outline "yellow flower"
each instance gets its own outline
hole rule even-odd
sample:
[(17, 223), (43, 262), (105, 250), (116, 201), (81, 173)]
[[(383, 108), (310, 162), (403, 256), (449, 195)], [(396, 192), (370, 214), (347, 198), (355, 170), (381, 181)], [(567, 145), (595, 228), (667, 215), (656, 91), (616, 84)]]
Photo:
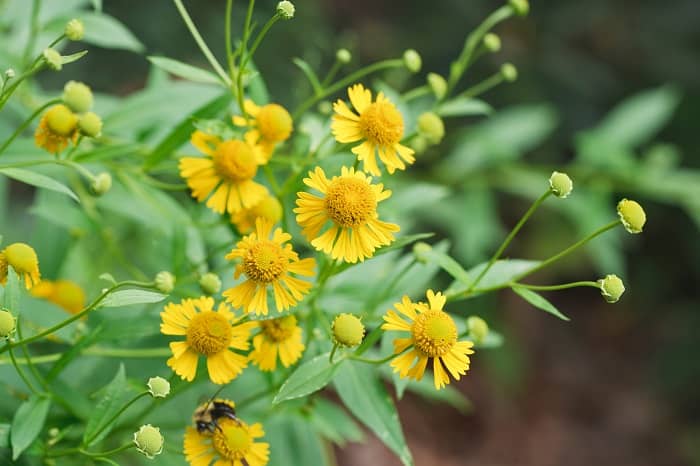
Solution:
[(372, 103), (372, 93), (360, 84), (348, 88), (348, 94), (353, 107), (358, 113), (353, 112), (340, 98), (334, 105), (335, 113), (331, 127), (333, 134), (338, 142), (347, 143), (363, 140), (361, 144), (352, 148), (352, 152), (356, 154), (359, 160), (364, 162), (363, 170), (375, 176), (381, 176), (376, 160), (375, 151), (391, 175), (398, 169), (403, 170), (415, 161), (413, 150), (399, 143), (404, 136), (404, 124), (403, 117), (394, 104), (390, 101), (380, 92), (377, 96), (376, 101)]
[(15, 272), (19, 277), (24, 279), (26, 289), (30, 289), (35, 285), (40, 282), (40, 273), (38, 259), (36, 253), (32, 247), (24, 243), (13, 243), (0, 252), (0, 284), (4, 285), (7, 281), (8, 270), (8, 266), (12, 266)]
[[(303, 228), (302, 232), (316, 249), (331, 254), (332, 259), (341, 259), (353, 263), (372, 256), (377, 247), (389, 244), (394, 241), (393, 232), (399, 231), (398, 225), (379, 220), (377, 212), (378, 203), (390, 197), (392, 191), (383, 189), (383, 184), (371, 184), (372, 178), (353, 168), (342, 167), (340, 176), (335, 176), (329, 180), (321, 168), (317, 167), (314, 172), (309, 172), (309, 178), (303, 179), (306, 185), (322, 193), (322, 197), (299, 191), (295, 210), (297, 221)], [(330, 220), (331, 226), (321, 235), (321, 231)]]
[(223, 293), (227, 301), (235, 307), (243, 307), (245, 312), (268, 315), (267, 291), (272, 286), (276, 306), (278, 311), (286, 310), (295, 305), (311, 287), (311, 283), (289, 275), (289, 273), (310, 276), (314, 274), (315, 260), (310, 258), (300, 260), (290, 244), (283, 245), (292, 238), (288, 233), (284, 233), (280, 227), (272, 232), (273, 224), (266, 219), (257, 218), (255, 231), (238, 242), (235, 248), (227, 255), (226, 259), (240, 259), (240, 263), (236, 266), (234, 277), (238, 278), (244, 273), (246, 280)]
[(166, 362), (183, 380), (192, 381), (196, 374), (199, 355), (205, 356), (211, 382), (218, 384), (227, 383), (237, 377), (247, 365), (247, 357), (232, 351), (230, 349), (248, 350), (250, 333), (253, 323), (236, 324), (241, 318), (236, 318), (225, 303), (220, 304), (217, 311), (213, 311), (214, 301), (211, 297), (203, 297), (196, 299), (185, 299), (179, 304), (169, 303), (161, 314), (161, 334), (186, 336), (186, 341), (169, 343), (174, 356)]
[(41, 119), (38, 126), (35, 131), (34, 137), (36, 146), (44, 149), (53, 154), (59, 153), (65, 149), (71, 141), (75, 143), (77, 141), (78, 133), (77, 129), (78, 117), (74, 114), (64, 105), (59, 104), (48, 109)]
[(289, 138), (293, 129), (293, 122), (291, 116), (285, 108), (278, 104), (270, 104), (259, 106), (249, 99), (244, 102), (244, 109), (247, 115), (251, 116), (252, 120), (246, 120), (246, 118), (239, 116), (233, 116), (232, 120), (235, 126), (250, 126), (254, 129), (245, 134), (262, 147), (267, 160), (270, 158), (277, 143), (283, 142)]
[(273, 224), (278, 222), (282, 216), (282, 206), (275, 196), (267, 195), (252, 207), (244, 209), (236, 213), (231, 215), (231, 221), (236, 227), (240, 233), (245, 234), (252, 232), (255, 227), (255, 220), (259, 217), (267, 219)]
[(267, 195), (267, 189), (253, 180), (259, 166), (266, 162), (260, 148), (247, 137), (245, 141), (237, 140), (222, 141), (215, 136), (196, 131), (192, 134), (191, 143), (208, 157), (182, 157), (179, 162), (180, 173), (192, 191), (192, 196), (201, 202), (209, 197), (206, 205), (218, 213), (227, 212), (231, 214), (254, 205)]
[(86, 298), (85, 293), (81, 287), (73, 281), (67, 280), (59, 280), (53, 281), (47, 280), (43, 280), (31, 289), (31, 294), (36, 297), (45, 299), (72, 314), (76, 314), (84, 309)]
[[(442, 310), (446, 300), (443, 294), (427, 290), (428, 303), (414, 303), (405, 295), (401, 303), (395, 303), (395, 308), (402, 316), (390, 309), (385, 316), (382, 329), (410, 332), (409, 338), (399, 338), (394, 341), (394, 353), (398, 355), (391, 363), (394, 372), (398, 372), (401, 378), (422, 379), (426, 367), (430, 359), (433, 359), (434, 382), (436, 389), (440, 389), (451, 382), (448, 373), (457, 380), (469, 370), (470, 360), (468, 355), (473, 353), (471, 341), (457, 341), (457, 328), (452, 318)], [(408, 323), (403, 317), (408, 317)]]
[(263, 371), (272, 371), (276, 369), (278, 355), (283, 366), (288, 367), (296, 362), (301, 356), (305, 347), (302, 341), (302, 329), (297, 324), (297, 319), (292, 315), (279, 318), (259, 321), (261, 332), (253, 340), (254, 349), (248, 357)]
[[(269, 460), (269, 444), (264, 442), (256, 442), (255, 439), (263, 437), (265, 433), (260, 423), (249, 425), (239, 419), (234, 420), (223, 416), (217, 420), (218, 427), (213, 433), (207, 432), (201, 433), (191, 426), (187, 428), (184, 437), (184, 454), (190, 466), (208, 466), (212, 464), (219, 466), (265, 466)], [(216, 400), (225, 403), (234, 408), (234, 403), (227, 400)]]

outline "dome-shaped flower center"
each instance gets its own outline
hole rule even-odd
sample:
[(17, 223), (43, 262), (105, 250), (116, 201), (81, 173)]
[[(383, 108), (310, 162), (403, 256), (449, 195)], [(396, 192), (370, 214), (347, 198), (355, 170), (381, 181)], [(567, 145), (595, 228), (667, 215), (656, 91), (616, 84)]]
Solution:
[(258, 165), (253, 149), (245, 142), (237, 140), (230, 140), (219, 144), (213, 156), (214, 167), (218, 175), (229, 181), (239, 182), (251, 179), (256, 175)]
[(243, 260), (243, 268), (246, 275), (249, 279), (257, 282), (268, 283), (274, 281), (287, 270), (288, 260), (281, 246), (274, 242), (267, 240), (258, 241), (248, 249)]
[(333, 180), (328, 187), (325, 200), (326, 208), (328, 214), (335, 223), (344, 227), (355, 227), (367, 222), (376, 212), (377, 202), (376, 195), (369, 184), (365, 181), (354, 177), (341, 177)]
[(205, 311), (197, 314), (190, 322), (187, 331), (187, 343), (197, 352), (207, 356), (219, 353), (225, 349), (230, 345), (232, 334), (232, 327), (229, 321), (219, 313), (211, 311)]
[(248, 452), (253, 442), (253, 438), (250, 434), (248, 426), (245, 423), (227, 418), (223, 418), (218, 421), (219, 429), (216, 430), (213, 436), (213, 446), (222, 457), (232, 461), (241, 461)]
[(291, 337), (297, 325), (297, 319), (293, 316), (287, 316), (281, 318), (266, 320), (260, 322), (263, 333), (271, 340), (278, 342), (285, 341)]
[(364, 110), (360, 116), (360, 126), (363, 134), (367, 140), (376, 145), (381, 146), (391, 146), (399, 142), (403, 136), (404, 130), (404, 124), (402, 116), (395, 106), (391, 103), (386, 101), (372, 103)]
[(457, 328), (452, 318), (446, 312), (435, 310), (429, 310), (418, 315), (414, 322), (412, 329), (413, 336), (416, 348), (429, 357), (438, 357), (447, 353), (457, 341)]
[(38, 269), (38, 258), (33, 248), (24, 243), (15, 243), (8, 246), (5, 250), (6, 262), (13, 267), (18, 274), (26, 273), (30, 274)]
[(271, 142), (277, 142), (286, 140), (290, 136), (292, 129), (292, 118), (285, 108), (277, 104), (269, 104), (262, 107), (256, 119), (259, 131), (264, 139)]

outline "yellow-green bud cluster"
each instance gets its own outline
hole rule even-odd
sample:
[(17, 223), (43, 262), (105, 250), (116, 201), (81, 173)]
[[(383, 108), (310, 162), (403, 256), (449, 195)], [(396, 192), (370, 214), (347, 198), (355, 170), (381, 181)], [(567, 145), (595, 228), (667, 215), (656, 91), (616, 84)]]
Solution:
[(55, 134), (66, 137), (72, 135), (76, 128), (78, 122), (78, 118), (67, 106), (60, 104), (53, 106), (46, 112), (46, 121), (50, 131)]
[(165, 379), (161, 377), (153, 377), (148, 380), (147, 385), (149, 393), (155, 398), (165, 398), (170, 392), (170, 383)]
[(425, 112), (418, 117), (418, 131), (420, 135), (425, 137), (429, 143), (435, 145), (441, 142), (445, 134), (445, 129), (443, 121), (438, 115), (432, 112)]
[(16, 327), (16, 319), (8, 310), (2, 309), (0, 312), (0, 339), (7, 339), (11, 337)]
[(488, 325), (485, 320), (477, 316), (470, 316), (467, 320), (467, 327), (470, 337), (474, 343), (479, 344), (483, 342), (489, 333), (489, 329)]
[(353, 347), (359, 345), (364, 337), (365, 328), (360, 319), (352, 314), (345, 313), (337, 316), (332, 323), (332, 330), (334, 342), (338, 345), (349, 347)]
[(509, 0), (508, 3), (511, 8), (516, 15), (521, 16), (526, 16), (529, 12), (529, 4), (527, 0)]
[(81, 40), (84, 36), (84, 26), (82, 22), (78, 19), (72, 19), (65, 25), (64, 33), (69, 40), (73, 41), (77, 41)]
[(518, 74), (517, 68), (513, 64), (509, 63), (506, 63), (501, 66), (500, 72), (503, 78), (507, 82), (513, 82), (517, 80)]
[(422, 66), (422, 58), (416, 50), (412, 49), (409, 49), (404, 52), (403, 57), (403, 61), (405, 66), (410, 72), (414, 73), (418, 73)]
[(46, 48), (42, 54), (49, 68), (55, 71), (61, 71), (63, 62), (61, 54), (53, 48)]
[(80, 115), (78, 122), (78, 127), (81, 133), (89, 137), (98, 137), (101, 135), (102, 129), (103, 124), (101, 119), (98, 115), (93, 112), (88, 112)]
[(111, 188), (112, 184), (112, 178), (110, 174), (106, 172), (102, 172), (96, 175), (92, 183), (92, 188), (94, 193), (99, 196), (103, 195), (108, 192)]
[(176, 278), (173, 274), (167, 271), (162, 271), (156, 274), (155, 281), (155, 285), (158, 290), (166, 294), (168, 294), (172, 292), (175, 286)]
[(646, 215), (644, 210), (638, 202), (626, 199), (622, 199), (617, 206), (617, 213), (623, 225), (628, 232), (634, 234), (641, 233), (646, 222)]
[(483, 41), (482, 41), (485, 48), (490, 52), (498, 52), (501, 48), (501, 40), (499, 36), (493, 33), (489, 33), (484, 36)]
[(550, 177), (549, 182), (551, 192), (556, 196), (560, 198), (565, 198), (569, 196), (572, 191), (573, 187), (573, 183), (571, 179), (567, 174), (554, 171)]
[(203, 275), (199, 280), (199, 284), (204, 293), (209, 295), (213, 295), (219, 292), (222, 286), (222, 283), (218, 275), (210, 272)]
[(447, 92), (448, 84), (444, 77), (436, 73), (430, 72), (427, 76), (427, 80), (428, 84), (436, 98), (440, 100), (444, 98)]
[(90, 87), (83, 83), (71, 80), (66, 83), (63, 90), (62, 99), (66, 105), (67, 105), (74, 111), (78, 113), (88, 112), (92, 108), (93, 102), (93, 95)]
[(614, 303), (618, 301), (624, 292), (625, 290), (624, 284), (620, 278), (613, 274), (610, 274), (597, 282), (600, 287), (602, 296), (609, 303)]
[(288, 20), (293, 18), (295, 14), (295, 7), (293, 3), (289, 1), (285, 0), (279, 2), (276, 9), (277, 13), (284, 19)]
[(163, 449), (164, 439), (158, 428), (148, 424), (142, 426), (138, 431), (134, 433), (134, 437), (133, 441), (136, 446), (136, 449), (150, 459), (154, 458), (161, 453)]
[(352, 59), (352, 55), (350, 51), (348, 49), (342, 48), (343, 49), (339, 49), (336, 53), (336, 59), (339, 63), (344, 64), (348, 64)]

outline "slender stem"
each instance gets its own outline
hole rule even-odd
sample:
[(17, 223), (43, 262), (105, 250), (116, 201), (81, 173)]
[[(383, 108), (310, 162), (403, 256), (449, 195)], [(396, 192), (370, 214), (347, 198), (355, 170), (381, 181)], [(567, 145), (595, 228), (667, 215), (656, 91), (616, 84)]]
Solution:
[(30, 77), (42, 69), (45, 65), (45, 61), (39, 58), (34, 66), (14, 80), (13, 84), (6, 88), (0, 96), (0, 109), (2, 109), (11, 96), (20, 84), (26, 79)]
[(182, 18), (200, 49), (207, 59), (212, 67), (227, 86), (231, 86), (231, 80), (219, 63), (209, 48), (196, 27), (184, 6), (181, 0), (173, 0)]
[(9, 348), (9, 352), (10, 358), (14, 367), (18, 374), (25, 384), (33, 393), (38, 395), (39, 393), (24, 373), (20, 368), (16, 360), (13, 352), (11, 347), (9, 347), (10, 343), (2, 349)]
[(380, 325), (367, 335), (362, 343), (354, 353), (355, 356), (360, 356), (371, 347), (380, 339), (383, 334), (383, 332)]
[[(104, 452), (90, 452), (83, 450), (79, 451), (84, 455), (92, 457), (104, 457), (111, 456), (115, 454), (129, 449), (136, 446), (131, 442), (114, 449)], [(100, 458), (103, 459), (105, 458)]]
[[(365, 358), (351, 354), (348, 357), (353, 360), (366, 363), (380, 365), (387, 362), (391, 360), (397, 356), (403, 353), (394, 353), (384, 358), (376, 360), (377, 359), (371, 359)], [(408, 350), (408, 348), (405, 350), (404, 351)]]
[(239, 48), (240, 53), (239, 64), (236, 79), (236, 95), (239, 109), (246, 121), (248, 121), (248, 115), (244, 108), (243, 77), (245, 71), (244, 67), (246, 63), (247, 45), (250, 34), (250, 25), (252, 20), (252, 16), (254, 8), (255, 0), (249, 0), (248, 8), (244, 25), (243, 35), (241, 44)]
[(509, 286), (516, 286), (525, 288), (533, 290), (546, 291), (553, 291), (585, 286), (590, 287), (600, 288), (600, 286), (597, 282), (591, 281), (577, 281), (563, 284), (555, 285), (534, 285), (512, 282), (510, 282)]
[(334, 344), (331, 352), (329, 355), (329, 361), (332, 365), (334, 356), (338, 348), (338, 344)]
[(338, 71), (339, 71), (343, 64), (339, 61), (336, 58), (336, 60), (321, 83), (321, 88), (328, 86), (334, 78)]
[(254, 402), (260, 399), (273, 394), (280, 389), (280, 385), (274, 385), (262, 391), (261, 391), (246, 398), (237, 403), (236, 402), (236, 407), (241, 408)]
[(412, 257), (402, 268), (399, 272), (395, 274), (391, 281), (385, 286), (378, 296), (371, 299), (367, 307), (370, 312), (374, 312), (376, 305), (384, 301), (392, 292), (396, 286), (399, 282), (406, 274), (416, 263), (415, 257)]
[(471, 98), (479, 95), (502, 83), (504, 80), (503, 74), (499, 71), (481, 82), (466, 90), (458, 95), (458, 97)]
[(47, 102), (35, 110), (15, 131), (0, 147), (0, 154), (16, 139), (37, 116), (50, 106), (61, 102), (61, 99), (54, 99)]
[[(169, 356), (173, 353), (167, 348), (114, 348), (93, 347), (82, 350), (81, 354), (89, 356), (94, 356), (118, 358), (127, 358), (138, 359), (157, 358)], [(41, 364), (54, 362), (59, 360), (64, 353), (55, 353), (31, 357), (31, 362), (35, 364)], [(17, 358), (16, 361), (18, 365), (26, 365), (30, 363), (26, 358)], [(0, 366), (8, 363), (8, 359), (0, 358)]]
[(270, 184), (272, 189), (276, 196), (279, 196), (280, 190), (280, 188), (272, 170), (269, 165), (264, 165), (263, 170), (265, 174), (267, 180)]
[(411, 90), (403, 94), (402, 99), (403, 101), (407, 102), (416, 98), (432, 93), (431, 88), (427, 85), (422, 85)]
[(253, 43), (250, 49), (247, 53), (244, 60), (241, 68), (245, 68), (248, 63), (254, 55), (258, 47), (269, 30), (281, 17), (279, 14), (275, 14), (274, 16), (269, 19), (260, 32)]
[[(145, 396), (149, 395), (149, 391), (145, 391), (140, 393), (134, 397), (128, 402), (107, 421), (103, 424), (101, 426), (95, 433), (85, 440), (84, 445), (86, 446), (90, 445), (92, 441), (98, 437), (105, 429), (113, 423), (130, 407), (137, 401)], [(100, 456), (106, 456), (108, 455), (101, 454)]]
[(234, 70), (234, 57), (232, 47), (231, 22), (233, 0), (227, 0), (225, 16), (225, 33), (226, 47), (227, 61), (229, 70), (229, 74), (231, 78), (233, 78)]
[(26, 65), (29, 60), (29, 58), (33, 50), (37, 35), (39, 27), (39, 15), (41, 0), (33, 0), (32, 5), (31, 19), (29, 37), (23, 55), (23, 61)]
[[(48, 390), (48, 386), (44, 378), (39, 372), (33, 363), (30, 355), (25, 344), (20, 346), (21, 349), (30, 371), (36, 380), (39, 384), (44, 390)], [(23, 337), (21, 329), (21, 319), (18, 315), (17, 322), (17, 334), (21, 341)], [(17, 363), (15, 358), (15, 363)]]

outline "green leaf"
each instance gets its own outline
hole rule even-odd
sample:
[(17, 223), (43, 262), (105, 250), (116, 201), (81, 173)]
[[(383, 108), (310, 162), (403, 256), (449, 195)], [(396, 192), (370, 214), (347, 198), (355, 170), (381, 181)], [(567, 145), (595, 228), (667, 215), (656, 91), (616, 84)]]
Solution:
[(86, 425), (83, 437), (83, 444), (90, 446), (102, 440), (113, 428), (114, 424), (104, 425), (116, 415), (125, 403), (129, 391), (126, 378), (124, 365), (120, 364), (119, 368), (115, 376), (112, 380), (106, 387), (102, 398), (95, 407)]
[(0, 449), (10, 448), (10, 431), (11, 425), (4, 423), (0, 425)]
[(315, 398), (313, 405), (313, 409), (310, 416), (310, 422), (317, 432), (342, 447), (346, 442), (358, 442), (363, 439), (363, 435), (362, 431), (355, 421), (340, 407), (334, 403), (322, 398)]
[(102, 273), (98, 278), (105, 281), (109, 282), (112, 285), (116, 285), (117, 283), (116, 279), (109, 273)]
[(295, 65), (302, 71), (311, 85), (315, 94), (322, 94), (323, 88), (315, 72), (307, 62), (300, 58), (293, 58), (292, 60)]
[(339, 371), (334, 380), (334, 385), (345, 406), (363, 423), (377, 435), (380, 440), (396, 454), (405, 466), (413, 466), (413, 459), (405, 441), (394, 403), (373, 368), (350, 362), (344, 366), (343, 370)]
[(431, 377), (424, 377), (419, 381), (413, 380), (409, 380), (405, 389), (416, 394), (426, 399), (447, 404), (458, 410), (461, 414), (468, 414), (472, 409), (472, 403), (458, 390), (454, 387), (449, 385), (440, 390), (436, 390), (433, 381)]
[(456, 280), (465, 284), (470, 284), (471, 282), (470, 276), (458, 262), (447, 254), (433, 248), (429, 249), (431, 250), (421, 253), (429, 262), (433, 262), (437, 264), (448, 273)]
[(439, 107), (437, 112), (439, 116), (446, 117), (471, 116), (474, 115), (487, 115), (493, 113), (493, 108), (487, 103), (482, 100), (464, 97), (458, 97), (444, 103)]
[(329, 352), (315, 357), (301, 365), (295, 370), (282, 386), (273, 400), (273, 404), (277, 404), (287, 400), (303, 397), (315, 392), (323, 388), (330, 382), (339, 366), (345, 360), (338, 357), (332, 364), (329, 360)]
[(86, 50), (69, 55), (66, 55), (61, 57), (61, 63), (64, 64), (68, 64), (74, 62), (78, 60), (87, 54), (89, 52)]
[(81, 13), (80, 18), (84, 24), (85, 28), (85, 35), (82, 41), (105, 48), (122, 49), (140, 53), (144, 50), (144, 46), (123, 24), (113, 17), (99, 12), (87, 12)]
[(519, 286), (512, 287), (513, 291), (534, 306), (559, 318), (568, 322), (570, 319), (559, 311), (555, 306), (542, 296), (532, 290)]
[(8, 177), (27, 184), (41, 188), (52, 190), (68, 196), (79, 202), (77, 195), (65, 185), (47, 176), (24, 169), (16, 168), (6, 168), (4, 169), (0, 169), (0, 174), (3, 174)]
[(170, 58), (159, 56), (150, 56), (146, 58), (154, 65), (178, 77), (186, 79), (195, 82), (220, 85), (222, 84), (218, 76), (208, 71)]
[(116, 291), (107, 296), (101, 303), (99, 307), (119, 307), (131, 305), (157, 303), (162, 301), (167, 298), (167, 295), (151, 291), (134, 289)]
[(21, 310), (20, 305), (20, 300), (22, 291), (21, 288), (22, 283), (18, 275), (17, 275), (12, 267), (8, 267), (7, 272), (7, 281), (4, 288), (3, 307), (11, 311), (13, 315), (18, 316)]
[[(536, 261), (516, 259), (500, 260), (496, 261), (486, 274), (480, 280), (477, 288), (491, 288), (505, 285), (520, 275), (532, 269), (538, 265), (541, 261)], [(466, 284), (460, 281), (454, 281), (446, 291), (446, 295), (451, 296), (462, 294), (468, 290), (471, 284)], [(488, 261), (474, 267), (467, 272), (470, 277), (478, 277), (482, 271), (488, 264)]]
[(36, 395), (32, 395), (29, 399), (21, 404), (15, 413), (12, 423), (10, 434), (10, 440), (12, 448), (12, 457), (15, 461), (25, 449), (30, 446), (40, 433), (43, 428), (50, 406), (50, 399)]

